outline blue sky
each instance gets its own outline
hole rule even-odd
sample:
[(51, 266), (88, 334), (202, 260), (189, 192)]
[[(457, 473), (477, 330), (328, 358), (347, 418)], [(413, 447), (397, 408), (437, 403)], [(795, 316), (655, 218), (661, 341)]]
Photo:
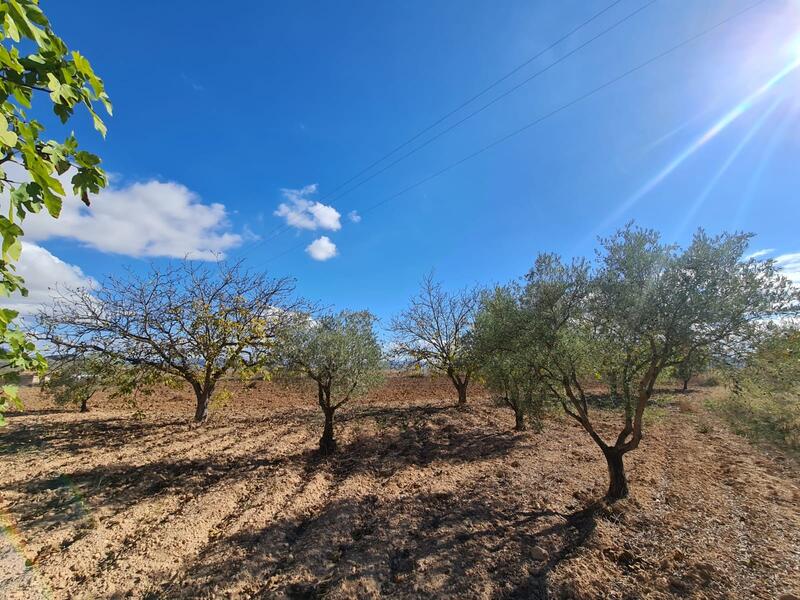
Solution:
[[(370, 308), (384, 320), (402, 308), (423, 274), (433, 268), (447, 287), (506, 281), (527, 271), (538, 251), (591, 255), (597, 234), (607, 234), (631, 219), (660, 230), (668, 241), (686, 242), (698, 225), (712, 231), (743, 229), (758, 234), (752, 250), (768, 249), (790, 269), (798, 269), (798, 151), (800, 143), (800, 71), (786, 70), (800, 55), (800, 1), (768, 0), (730, 23), (484, 153), (373, 209), (368, 208), (746, 7), (756, 0), (656, 0), (618, 27), (446, 135), (344, 196), (330, 195), (344, 181), (608, 5), (612, 0), (336, 2), (118, 2), (41, 0), (58, 34), (88, 57), (104, 80), (116, 108), (103, 141), (83, 116), (71, 124), (84, 145), (100, 154), (113, 179), (112, 191), (94, 200), (96, 215), (76, 212), (62, 223), (32, 225), (26, 253), (42, 263), (26, 270), (35, 287), (50, 285), (59, 271), (41, 266), (58, 258), (78, 277), (100, 278), (129, 264), (138, 269), (166, 257), (222, 251), (255, 267), (296, 278), (300, 294), (338, 308)], [(623, 0), (591, 24), (441, 125), (440, 129), (523, 80), (649, 2)], [(306, 248), (324, 235), (337, 251), (329, 260), (315, 260)], [(347, 217), (355, 209), (360, 223)]]

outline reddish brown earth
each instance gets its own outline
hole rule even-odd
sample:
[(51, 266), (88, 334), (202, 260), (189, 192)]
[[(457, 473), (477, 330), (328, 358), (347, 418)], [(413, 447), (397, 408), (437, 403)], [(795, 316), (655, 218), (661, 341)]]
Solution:
[(342, 411), (336, 426), (341, 453), (330, 461), (319, 460), (314, 451), (322, 423), (312, 390), (271, 384), (235, 388), (226, 406), (217, 406), (212, 422), (200, 428), (188, 423), (193, 411), (189, 397), (170, 390), (157, 405), (142, 403), (136, 419), (132, 408), (100, 399), (88, 415), (51, 407), (31, 393), (24, 413), (11, 416), (0, 437), (0, 598), (460, 598), (775, 598), (800, 591), (800, 468), (778, 453), (755, 448), (703, 411), (702, 400), (708, 391), (662, 399), (648, 420), (645, 441), (627, 460), (632, 497), (609, 507), (600, 502), (606, 477), (603, 459), (586, 434), (558, 414), (548, 418), (544, 432), (512, 432), (513, 414), (484, 398), (474, 398), (466, 413), (453, 408), (453, 393), (445, 382), (396, 377), (365, 401)]

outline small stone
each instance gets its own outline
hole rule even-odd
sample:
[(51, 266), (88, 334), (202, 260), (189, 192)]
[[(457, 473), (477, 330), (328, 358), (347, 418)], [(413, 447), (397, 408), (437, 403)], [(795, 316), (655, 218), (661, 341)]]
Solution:
[(796, 594), (787, 592), (779, 596), (778, 600), (800, 600), (800, 596)]
[(531, 551), (531, 559), (538, 561), (547, 561), (549, 558), (549, 552), (540, 546), (535, 546)]
[(630, 564), (634, 562), (635, 558), (632, 552), (628, 550), (624, 550), (620, 552), (617, 558), (618, 562), (622, 564)]
[(686, 592), (689, 588), (689, 584), (679, 577), (676, 576), (669, 579), (669, 585), (671, 589), (681, 592)]

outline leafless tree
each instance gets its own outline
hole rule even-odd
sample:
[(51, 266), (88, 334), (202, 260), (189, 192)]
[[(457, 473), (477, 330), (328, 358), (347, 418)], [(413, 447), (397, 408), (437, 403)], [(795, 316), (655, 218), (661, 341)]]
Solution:
[(443, 290), (440, 283), (436, 282), (431, 272), (423, 278), (419, 294), (412, 298), (408, 308), (392, 320), (390, 328), (394, 335), (394, 351), (396, 355), (408, 357), (416, 363), (424, 365), (437, 372), (445, 374), (452, 382), (458, 392), (458, 405), (463, 407), (467, 400), (467, 390), (474, 368), (470, 356), (467, 335), (471, 329), (480, 303), (480, 291), (476, 288), (462, 290), (452, 294)]
[(110, 277), (98, 288), (67, 289), (59, 293), (54, 303), (41, 311), (38, 318), (38, 336), (52, 345), (59, 354), (80, 353), (97, 353), (132, 366), (188, 382), (196, 394), (195, 422), (204, 422), (208, 417), (210, 400), (217, 384), (227, 372), (266, 368), (271, 361), (275, 338), (289, 323), (300, 308), (300, 302), (292, 298), (293, 282), (288, 279), (270, 279), (265, 274), (246, 271), (240, 263), (232, 264), (221, 262), (210, 264), (182, 261), (160, 268), (153, 265), (143, 277), (128, 271), (125, 277)]

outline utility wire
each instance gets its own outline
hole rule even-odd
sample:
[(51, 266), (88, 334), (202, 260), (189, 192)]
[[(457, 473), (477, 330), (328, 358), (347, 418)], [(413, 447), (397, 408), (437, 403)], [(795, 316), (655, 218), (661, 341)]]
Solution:
[(417, 152), (485, 110), (523, 87), (541, 75), (545, 73), (618, 27), (622, 25), (655, 3), (658, 0), (649, 0), (649, 1), (578, 46), (543, 68), (535, 72), (525, 79), (454, 123), (380, 169), (358, 183), (330, 199), (330, 201), (338, 200)]
[(332, 190), (327, 196), (331, 196), (385, 160), (449, 118), (514, 75), (521, 70), (551, 50), (622, 2), (624, 0), (616, 0), (588, 18), (545, 48), (523, 62), (439, 118), (367, 166)]
[[(598, 93), (684, 47), (689, 45), (715, 31), (754, 9), (766, 3), (769, 0), (759, 0), (708, 27), (644, 61), (583, 94), (482, 147), (476, 151), (457, 160), (370, 206), (363, 210), (362, 214), (370, 212), (381, 206), (438, 177), (552, 117)], [(265, 260), (265, 264), (271, 262), (291, 252), (305, 244), (305, 242), (291, 247), (287, 250)]]
[[(616, 0), (591, 16), (542, 50), (496, 80), (489, 85), (400, 144), (345, 181), (317, 201), (322, 202), (330, 202), (343, 197), (417, 152), (470, 119), (519, 89), (592, 43), (626, 22), (658, 0), (651, 0), (572, 50), (516, 85), (414, 148), (355, 185), (337, 195), (337, 192), (422, 136), (515, 74), (565, 41), (570, 37), (593, 22), (624, 0)], [(270, 232), (259, 242), (259, 246), (277, 237), (290, 228), (289, 224), (283, 224)]]

